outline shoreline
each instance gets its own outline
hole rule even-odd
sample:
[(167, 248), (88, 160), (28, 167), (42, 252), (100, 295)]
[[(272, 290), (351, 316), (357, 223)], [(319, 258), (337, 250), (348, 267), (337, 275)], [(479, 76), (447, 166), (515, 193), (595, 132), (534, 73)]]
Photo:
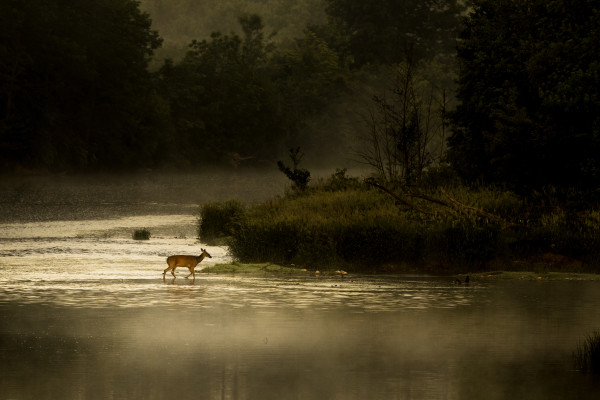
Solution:
[[(342, 269), (335, 270), (333, 269), (316, 270), (296, 267), (287, 267), (271, 263), (255, 263), (257, 264), (232, 262), (233, 263), (221, 263), (206, 267), (197, 272), (205, 274), (237, 274), (249, 276), (266, 275), (318, 276), (327, 277), (343, 277), (347, 275), (365, 274), (366, 275), (403, 275), (408, 272), (400, 272), (372, 273), (356, 271), (348, 272)], [(431, 270), (422, 275), (441, 276), (454, 276), (462, 280), (468, 275), (471, 280), (524, 280), (533, 281), (566, 280), (591, 281), (600, 280), (600, 274), (575, 272), (555, 271), (547, 271), (539, 272), (526, 270), (520, 271), (498, 270), (480, 272), (449, 274), (443, 271), (436, 272)]]
[(469, 275), (472, 280), (516, 280), (539, 281), (556, 281), (561, 280), (584, 281), (600, 281), (600, 274), (586, 273), (564, 272), (546, 271), (548, 272), (522, 271), (500, 271), (478, 272), (471, 274), (462, 274), (458, 276), (462, 277)]

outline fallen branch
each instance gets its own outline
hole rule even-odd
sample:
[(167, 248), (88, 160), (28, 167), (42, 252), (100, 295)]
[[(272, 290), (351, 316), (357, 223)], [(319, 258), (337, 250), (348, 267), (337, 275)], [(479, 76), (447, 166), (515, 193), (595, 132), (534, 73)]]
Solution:
[(366, 183), (379, 189), (385, 192), (391, 196), (396, 199), (396, 201), (417, 211), (426, 214), (431, 215), (435, 215), (436, 213), (422, 208), (413, 203), (410, 202), (402, 198), (383, 186), (378, 184), (372, 179), (366, 179), (365, 182)]
[[(465, 215), (476, 216), (484, 218), (498, 223), (504, 228), (518, 225), (507, 221), (501, 217), (494, 214), (489, 213), (478, 208), (466, 205), (460, 202), (451, 196), (441, 187), (439, 189), (441, 193), (450, 201), (446, 201), (423, 194), (419, 193), (408, 193), (408, 196), (422, 199), (445, 207), (451, 210), (451, 211), (461, 213)], [(402, 198), (387, 188), (377, 183), (372, 179), (366, 179), (365, 183), (378, 188), (393, 197), (397, 202), (409, 207), (419, 212), (430, 215), (437, 215), (438, 213), (427, 210), (412, 203), (407, 200)]]
[(438, 188), (444, 196), (449, 199), (455, 209), (462, 212), (466, 214), (473, 215), (485, 218), (500, 223), (504, 227), (516, 226), (516, 224), (507, 221), (501, 217), (494, 214), (489, 213), (478, 208), (466, 205), (462, 203), (455, 199), (451, 196), (441, 187)]

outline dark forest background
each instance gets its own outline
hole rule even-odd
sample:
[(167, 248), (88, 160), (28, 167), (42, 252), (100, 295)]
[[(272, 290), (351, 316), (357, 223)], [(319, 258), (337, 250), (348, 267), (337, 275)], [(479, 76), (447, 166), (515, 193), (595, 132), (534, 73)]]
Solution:
[(600, 113), (600, 8), (595, 1), (545, 0), (494, 1), (426, 0), (261, 0), (78, 0), (4, 0), (0, 14), (0, 168), (4, 170), (81, 171), (163, 168), (189, 169), (210, 165), (272, 165), (297, 145), (314, 158), (335, 163), (335, 154), (352, 153), (387, 179), (419, 180), (420, 172), (432, 165), (449, 164), (468, 181), (500, 184), (528, 192), (551, 184), (593, 192), (599, 187)]

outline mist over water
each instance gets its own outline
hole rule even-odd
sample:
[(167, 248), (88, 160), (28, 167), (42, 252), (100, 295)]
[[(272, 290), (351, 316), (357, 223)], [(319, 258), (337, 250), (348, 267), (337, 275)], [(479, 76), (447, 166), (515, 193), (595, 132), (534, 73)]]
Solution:
[(198, 205), (210, 201), (215, 201), (235, 198), (247, 202), (263, 201), (273, 196), (282, 194), (286, 183), (286, 178), (274, 168), (272, 173), (259, 170), (225, 172), (216, 170), (199, 173), (178, 174), (149, 172), (145, 173), (115, 175), (41, 176), (2, 177), (0, 189), (0, 221), (21, 223), (30, 221), (102, 219), (125, 216), (143, 215), (196, 214)]
[[(350, 276), (345, 278), (306, 276), (253, 276), (198, 274), (195, 281), (185, 279), (188, 270), (178, 270), (176, 279), (161, 277), (169, 254), (198, 254), (201, 246), (213, 256), (198, 265), (209, 272), (212, 264), (230, 261), (226, 248), (206, 246), (195, 239), (197, 206), (200, 202), (236, 197), (246, 201), (259, 201), (281, 193), (284, 184), (274, 176), (222, 176), (211, 183), (210, 176), (143, 176), (103, 178), (98, 182), (61, 177), (51, 182), (37, 177), (1, 185), (0, 268), (0, 398), (56, 398), (351, 399), (596, 399), (600, 386), (593, 379), (575, 372), (571, 354), (580, 339), (598, 327), (600, 319), (600, 282), (567, 282), (475, 281), (468, 285), (454, 285), (451, 277), (417, 276)], [(143, 226), (152, 232), (150, 241), (133, 241), (130, 233)]]

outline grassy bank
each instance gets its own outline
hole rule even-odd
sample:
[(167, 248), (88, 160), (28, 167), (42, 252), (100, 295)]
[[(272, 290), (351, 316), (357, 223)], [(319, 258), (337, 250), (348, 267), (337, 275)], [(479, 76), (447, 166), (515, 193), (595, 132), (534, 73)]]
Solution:
[[(365, 272), (424, 272), (453, 273), (463, 271), (486, 271), (496, 269), (550, 271), (595, 272), (600, 259), (600, 212), (593, 210), (573, 214), (555, 206), (542, 212), (533, 209), (510, 192), (487, 188), (471, 190), (459, 185), (447, 188), (442, 192), (437, 189), (420, 190), (421, 197), (410, 196), (410, 205), (403, 204), (381, 190), (339, 174), (301, 193), (294, 192), (261, 204), (246, 206), (239, 202), (215, 203), (203, 205), (199, 222), (199, 235), (204, 242), (226, 237), (232, 255), (242, 263), (259, 263), (270, 262), (281, 265), (294, 265), (310, 269), (341, 269)], [(430, 199), (447, 199), (484, 212), (478, 215), (463, 213)], [(499, 218), (487, 218), (485, 212)], [(395, 192), (402, 194), (402, 187)]]
[(226, 274), (252, 276), (276, 276), (280, 275), (293, 276), (329, 276), (342, 277), (348, 274), (344, 271), (339, 271), (327, 270), (323, 271), (317, 270), (309, 270), (305, 268), (287, 267), (270, 263), (247, 263), (234, 262), (230, 263), (224, 263), (218, 264), (202, 269), (200, 272), (208, 274)]
[(600, 274), (564, 272), (545, 272), (523, 271), (491, 271), (487, 272), (481, 272), (470, 274), (470, 278), (474, 281), (491, 280), (519, 280), (536, 281), (559, 280), (574, 280), (581, 281), (600, 280)]
[(210, 267), (203, 268), (200, 272), (210, 274), (231, 274), (254, 275), (277, 274), (285, 274), (289, 275), (296, 274), (300, 274), (308, 271), (295, 268), (287, 267), (269, 263), (261, 263), (245, 264), (237, 262), (233, 262), (231, 263), (226, 263), (216, 264)]
[[(340, 278), (348, 276), (346, 272), (342, 270), (310, 270), (303, 268), (281, 266), (276, 264), (266, 263), (260, 263), (248, 264), (237, 262), (218, 264), (205, 268), (198, 272), (206, 274), (229, 275), (258, 276), (302, 276), (329, 277)], [(455, 277), (463, 281), (468, 274), (472, 283), (476, 282), (496, 280), (552, 281), (563, 280), (584, 281), (596, 281), (600, 280), (600, 274), (564, 272), (545, 272), (523, 271), (499, 271), (476, 272), (474, 273), (452, 275), (452, 280)]]

